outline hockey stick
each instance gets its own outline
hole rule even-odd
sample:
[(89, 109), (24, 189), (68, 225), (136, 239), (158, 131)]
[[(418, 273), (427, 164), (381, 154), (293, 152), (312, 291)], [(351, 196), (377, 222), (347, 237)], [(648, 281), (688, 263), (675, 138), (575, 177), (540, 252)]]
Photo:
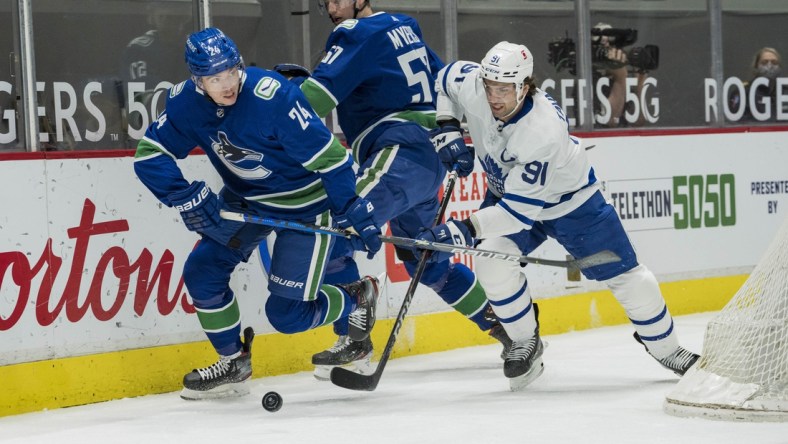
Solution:
[[(586, 257), (570, 260), (555, 260), (524, 256), (469, 247), (457, 246), (423, 240), (380, 235), (381, 241), (404, 247), (413, 247), (428, 250), (463, 254), (478, 257), (483, 257), (529, 264), (561, 267), (571, 269), (583, 269), (603, 264), (615, 262), (621, 260), (616, 254), (608, 250), (602, 251)], [(290, 221), (274, 219), (240, 213), (221, 211), (221, 217), (225, 219), (291, 229), (308, 232), (341, 236), (347, 238), (355, 234), (349, 231), (339, 228), (321, 226), (306, 224)]]
[[(423, 274), (432, 252), (428, 250), (423, 252), (405, 295), (404, 299), (387, 342), (375, 371), (368, 375), (359, 374), (341, 367), (335, 367), (331, 370), (330, 379), (335, 385), (352, 390), (374, 391), (378, 384), (392, 351), (419, 282)], [(456, 167), (450, 172), (448, 182), (441, 201), (440, 206), (432, 225), (437, 226), (442, 220), (450, 199), (457, 177)]]

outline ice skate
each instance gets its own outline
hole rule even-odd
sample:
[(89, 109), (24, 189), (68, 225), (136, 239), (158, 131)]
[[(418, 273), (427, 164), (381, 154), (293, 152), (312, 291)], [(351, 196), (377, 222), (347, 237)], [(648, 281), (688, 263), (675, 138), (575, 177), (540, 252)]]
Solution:
[(243, 346), (241, 351), (232, 356), (221, 356), (219, 360), (211, 366), (194, 370), (184, 376), (183, 383), (184, 387), (180, 395), (182, 399), (190, 400), (213, 399), (242, 396), (249, 393), (249, 389), (245, 383), (252, 376), (251, 361), (251, 348), (255, 333), (251, 327), (247, 327), (243, 333)]
[(509, 352), (506, 356), (504, 363), (504, 375), (509, 379), (511, 391), (519, 391), (528, 385), (542, 374), (544, 369), (542, 357), (544, 349), (544, 345), (537, 331), (534, 337), (524, 341), (513, 341)]
[(371, 366), (370, 361), (373, 355), (373, 345), (370, 337), (362, 341), (353, 341), (346, 335), (341, 335), (332, 347), (326, 350), (312, 356), (312, 362), (315, 366), (314, 377), (319, 380), (330, 380), (331, 369), (335, 367), (340, 366), (357, 373), (366, 374), (369, 372)]
[[(687, 350), (680, 346), (675, 351), (666, 357), (659, 359), (653, 356), (663, 367), (673, 372), (678, 376), (682, 376), (693, 366), (700, 356)], [(636, 331), (634, 335), (635, 340), (644, 346), (648, 352), (648, 349)]]
[(501, 343), (503, 347), (500, 355), (501, 359), (505, 360), (508, 353), (511, 348), (512, 344), (512, 340), (508, 335), (506, 331), (500, 323), (496, 323), (488, 332), (489, 335), (497, 340)]
[(377, 278), (371, 276), (367, 276), (353, 283), (340, 286), (356, 299), (357, 303), (357, 307), (348, 317), (349, 328), (348, 329), (348, 334), (351, 340), (359, 342), (367, 339), (375, 323), (376, 317), (375, 318), (376, 305), (379, 292), (379, 282)]
[(493, 325), (488, 331), (489, 336), (490, 336), (497, 340), (502, 344), (503, 348), (500, 356), (502, 360), (504, 360), (511, 346), (512, 341), (508, 334), (501, 324), (497, 316), (494, 312), (490, 304), (484, 312), (484, 318)]
[(536, 328), (533, 336), (527, 340), (519, 341), (512, 341), (508, 351), (504, 359), (504, 375), (509, 379), (511, 391), (518, 391), (523, 389), (542, 374), (544, 370), (542, 358), (544, 350), (544, 345), (539, 333), (539, 312), (537, 304), (534, 303), (533, 306), (536, 323)]

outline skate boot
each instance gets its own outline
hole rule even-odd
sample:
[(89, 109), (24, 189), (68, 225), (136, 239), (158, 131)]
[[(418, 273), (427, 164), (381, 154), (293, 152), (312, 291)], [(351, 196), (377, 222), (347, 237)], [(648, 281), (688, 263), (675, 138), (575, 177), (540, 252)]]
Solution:
[(510, 380), (510, 389), (513, 391), (519, 391), (525, 387), (542, 374), (544, 368), (542, 357), (544, 349), (544, 345), (537, 331), (535, 336), (525, 341), (513, 341), (512, 345), (504, 361), (504, 375)]
[(368, 338), (376, 319), (375, 315), (378, 292), (379, 282), (377, 278), (370, 276), (365, 276), (364, 278), (350, 284), (338, 285), (357, 300), (357, 308), (349, 314), (348, 318), (349, 324), (348, 335), (352, 341), (360, 342)]
[(504, 375), (509, 379), (511, 391), (518, 391), (524, 388), (543, 373), (544, 368), (542, 358), (544, 350), (544, 345), (539, 333), (538, 306), (534, 304), (535, 317), (537, 325), (533, 337), (523, 341), (513, 341), (504, 360)]
[[(695, 363), (700, 357), (699, 355), (691, 352), (679, 346), (675, 351), (666, 357), (658, 359), (652, 355), (663, 367), (673, 372), (678, 376), (683, 376)], [(641, 344), (649, 351), (636, 331), (634, 335), (635, 340)]]
[(501, 359), (505, 360), (508, 353), (511, 348), (512, 344), (512, 340), (508, 335), (506, 331), (500, 323), (496, 323), (488, 332), (489, 335), (499, 341), (504, 346), (500, 355)]
[(183, 383), (184, 387), (180, 395), (182, 399), (191, 400), (212, 399), (242, 396), (248, 394), (250, 390), (246, 386), (245, 381), (251, 378), (252, 371), (251, 366), (251, 348), (255, 333), (251, 327), (247, 327), (243, 333), (243, 345), (241, 351), (232, 356), (220, 356), (220, 360), (208, 367), (196, 369), (184, 376)]
[(501, 324), (498, 317), (494, 312), (490, 304), (485, 311), (484, 316), (485, 320), (491, 323), (492, 327), (488, 331), (488, 335), (499, 341), (504, 346), (500, 355), (502, 361), (508, 353), (512, 343), (511, 339)]
[(319, 380), (330, 380), (331, 369), (338, 366), (341, 366), (360, 374), (366, 374), (370, 367), (370, 361), (373, 354), (373, 345), (370, 337), (362, 341), (353, 341), (346, 335), (341, 335), (332, 347), (327, 350), (323, 351), (312, 356), (312, 364), (315, 365), (314, 377)]

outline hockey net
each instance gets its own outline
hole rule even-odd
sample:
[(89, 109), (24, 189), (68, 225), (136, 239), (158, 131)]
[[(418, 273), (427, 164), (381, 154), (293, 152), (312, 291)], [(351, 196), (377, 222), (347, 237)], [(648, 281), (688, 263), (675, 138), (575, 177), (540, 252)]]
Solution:
[(739, 421), (788, 421), (788, 219), (786, 219), (769, 248), (743, 285), (730, 301), (707, 325), (701, 358), (683, 377), (673, 391), (667, 395), (664, 405), (665, 412), (678, 416), (697, 416), (715, 419)]

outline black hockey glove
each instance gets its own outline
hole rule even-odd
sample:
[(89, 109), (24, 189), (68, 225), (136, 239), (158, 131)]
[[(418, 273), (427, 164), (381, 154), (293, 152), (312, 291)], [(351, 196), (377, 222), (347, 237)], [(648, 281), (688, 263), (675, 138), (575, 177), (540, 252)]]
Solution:
[(304, 82), (307, 78), (311, 76), (311, 72), (306, 68), (298, 64), (286, 63), (282, 63), (274, 66), (273, 70), (282, 75), (292, 82), (299, 85)]

